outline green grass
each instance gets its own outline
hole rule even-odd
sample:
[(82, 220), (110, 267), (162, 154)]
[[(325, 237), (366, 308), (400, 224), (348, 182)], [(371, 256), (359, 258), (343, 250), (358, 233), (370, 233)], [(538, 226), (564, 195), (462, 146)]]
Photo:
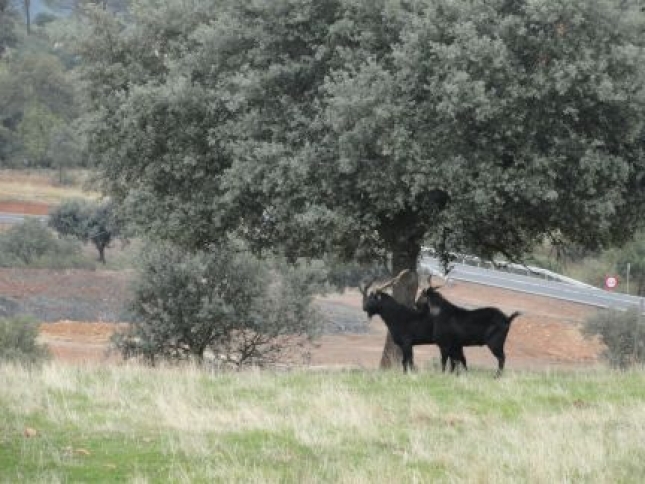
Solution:
[[(494, 380), (488, 370), (455, 377), (430, 371), (408, 376), (393, 372), (250, 372), (231, 374), (213, 374), (192, 368), (149, 369), (137, 366), (77, 367), (51, 363), (38, 370), (5, 365), (0, 370), (0, 482), (330, 482), (353, 483), (426, 482), (641, 482), (645, 469), (645, 373), (637, 371), (621, 373), (602, 370), (583, 372), (509, 372), (500, 380)], [(36, 437), (24, 437), (26, 427), (37, 429)]]

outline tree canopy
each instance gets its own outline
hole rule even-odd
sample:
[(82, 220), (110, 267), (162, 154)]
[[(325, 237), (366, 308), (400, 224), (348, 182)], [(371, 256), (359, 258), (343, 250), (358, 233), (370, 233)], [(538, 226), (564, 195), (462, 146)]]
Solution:
[(89, 145), (105, 191), (130, 208), (130, 217), (154, 234), (190, 247), (202, 247), (232, 232), (243, 236), (256, 248), (279, 247), (292, 257), (334, 253), (349, 259), (391, 256), (393, 269), (414, 268), (421, 243), (432, 244), (442, 252), (462, 251), (519, 258), (540, 239), (569, 240), (591, 248), (622, 242), (632, 233), (645, 204), (643, 147), (644, 65), (643, 13), (631, 4), (599, 0), (497, 0), (462, 2), (443, 0), (392, 1), (332, 0), (290, 0), (213, 3), (165, 1), (140, 4), (126, 20), (98, 10), (91, 13), (91, 29), (79, 44), (87, 100)]
[(30, 37), (21, 32), (15, 35), (15, 15), (5, 12), (0, 4), (0, 165), (12, 167), (60, 167), (82, 164), (82, 143), (75, 134), (74, 121), (78, 116), (74, 81), (69, 74), (73, 61), (61, 45), (52, 40), (46, 27), (35, 26)]
[(95, 246), (99, 255), (99, 261), (106, 264), (105, 249), (108, 248), (113, 239), (121, 235), (122, 231), (122, 222), (115, 213), (113, 202), (107, 199), (100, 202), (83, 199), (72, 199), (64, 199), (61, 204), (52, 210), (49, 215), (49, 225), (60, 235), (73, 237), (85, 243), (90, 242)]

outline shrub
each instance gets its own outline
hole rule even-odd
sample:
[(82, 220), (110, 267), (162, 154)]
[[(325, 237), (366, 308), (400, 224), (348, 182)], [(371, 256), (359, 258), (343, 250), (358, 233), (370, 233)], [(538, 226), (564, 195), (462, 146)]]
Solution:
[(627, 244), (621, 249), (617, 251), (617, 269), (620, 274), (626, 275), (628, 271), (627, 267), (629, 263), (630, 268), (629, 272), (633, 282), (633, 287), (635, 287), (635, 293), (640, 296), (645, 296), (645, 232), (641, 231), (635, 235), (634, 239)]
[(80, 244), (76, 241), (67, 239), (57, 239), (48, 228), (39, 221), (34, 219), (30, 219), (22, 223), (14, 225), (7, 231), (0, 235), (0, 267), (30, 267), (53, 268), (86, 267), (88, 263), (82, 257)]
[(171, 245), (160, 245), (149, 250), (143, 255), (140, 275), (134, 289), (132, 309), (134, 321), (126, 331), (115, 335), (113, 342), (124, 357), (141, 356), (152, 364), (158, 359), (180, 359), (193, 358), (201, 363), (208, 351), (220, 361), (239, 366), (249, 364), (264, 365), (276, 362), (295, 352), (302, 356), (305, 342), (316, 334), (320, 321), (311, 304), (313, 291), (317, 284), (315, 273), (284, 264), (268, 264), (232, 247), (222, 246), (203, 251), (187, 252)]
[(113, 238), (119, 235), (121, 222), (116, 215), (114, 205), (109, 199), (102, 202), (98, 202), (82, 199), (67, 199), (59, 206), (50, 212), (49, 225), (61, 235), (73, 237), (85, 243), (90, 242), (95, 246), (99, 255), (99, 261), (105, 264), (105, 249), (108, 248)]
[(636, 308), (625, 311), (611, 310), (601, 311), (586, 320), (583, 327), (583, 332), (587, 337), (599, 336), (606, 347), (603, 355), (613, 367), (624, 369), (636, 363), (643, 363), (645, 359), (645, 332), (644, 321), (640, 318)]
[(37, 363), (42, 361), (49, 357), (49, 353), (47, 347), (39, 344), (36, 342), (38, 334), (38, 322), (32, 318), (24, 317), (16, 317), (12, 318), (4, 318), (0, 319), (0, 360), (7, 361), (13, 361), (23, 363)]

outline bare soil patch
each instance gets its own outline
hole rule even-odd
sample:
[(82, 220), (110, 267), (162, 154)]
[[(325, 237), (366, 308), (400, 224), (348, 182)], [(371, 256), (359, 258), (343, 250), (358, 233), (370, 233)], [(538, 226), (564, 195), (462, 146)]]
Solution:
[(121, 325), (117, 323), (66, 321), (60, 321), (55, 323), (44, 323), (40, 325), (39, 341), (47, 345), (53, 357), (57, 360), (69, 362), (116, 362), (120, 360), (119, 356), (110, 351), (109, 341), (112, 335)]
[(61, 320), (84, 321), (117, 322), (123, 321), (123, 316), (129, 293), (129, 285), (133, 274), (127, 271), (89, 270), (72, 269), (68, 270), (30, 269), (0, 268), (0, 316), (3, 316), (3, 308), (11, 308), (7, 315), (18, 313), (32, 316), (39, 320), (52, 322)]
[(26, 215), (47, 215), (50, 209), (50, 205), (42, 202), (32, 202), (8, 200), (9, 201), (0, 201), (0, 212), (21, 214)]

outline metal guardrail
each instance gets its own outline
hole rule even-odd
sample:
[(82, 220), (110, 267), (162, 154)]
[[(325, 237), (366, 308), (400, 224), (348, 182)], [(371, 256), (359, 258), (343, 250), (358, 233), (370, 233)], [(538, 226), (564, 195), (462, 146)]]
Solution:
[(493, 270), (487, 267), (478, 267), (474, 264), (464, 264), (455, 260), (452, 270), (446, 275), (438, 259), (430, 256), (423, 256), (418, 263), (421, 271), (444, 278), (448, 284), (452, 280), (464, 281), (558, 299), (603, 308), (611, 308), (625, 310), (631, 308), (640, 308), (643, 314), (643, 298), (626, 294), (603, 290), (594, 286), (575, 284), (570, 283), (571, 278), (563, 278), (569, 280), (560, 280), (556, 278), (532, 277), (522, 273), (513, 273), (502, 270)]
[[(454, 261), (462, 264), (485, 268), (502, 272), (508, 272), (533, 277), (538, 277), (542, 279), (567, 283), (579, 287), (583, 287), (591, 289), (598, 289), (597, 287), (552, 271), (543, 268), (521, 264), (512, 263), (505, 261), (494, 261), (484, 260), (477, 256), (457, 253), (449, 253), (454, 259)], [(422, 247), (422, 254), (428, 255), (432, 257), (436, 257), (436, 252), (433, 248), (427, 247)], [(446, 277), (447, 274), (438, 273), (439, 276)]]

